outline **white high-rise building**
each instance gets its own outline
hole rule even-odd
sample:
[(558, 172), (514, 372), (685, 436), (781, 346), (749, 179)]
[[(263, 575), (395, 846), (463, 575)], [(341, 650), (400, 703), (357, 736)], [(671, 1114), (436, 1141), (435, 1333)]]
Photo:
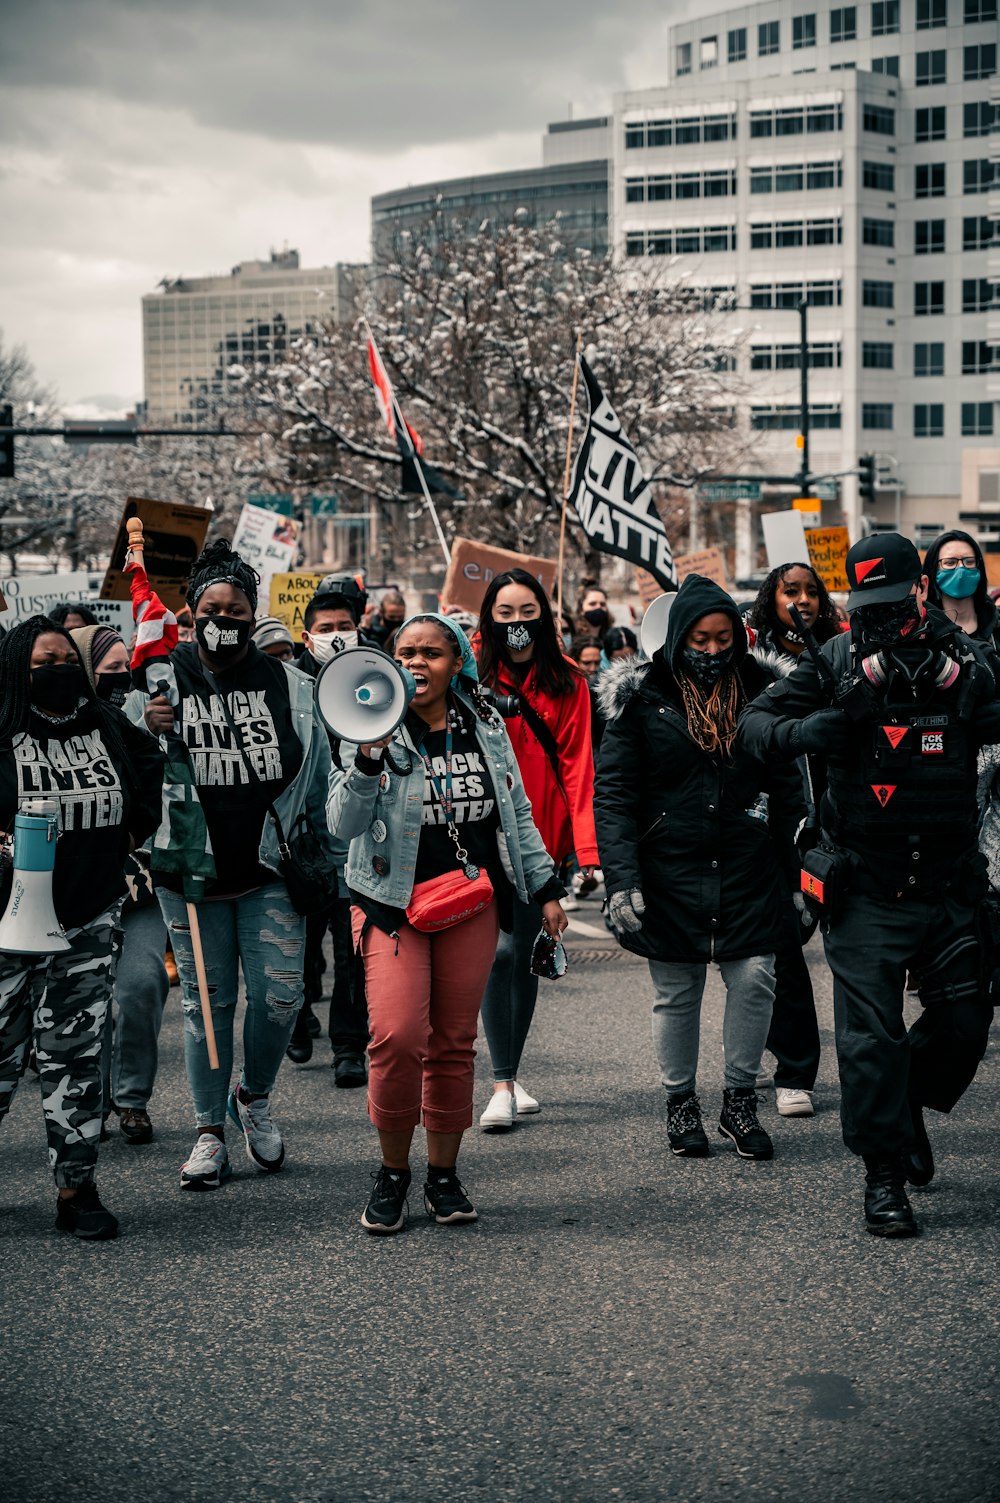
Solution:
[(341, 318), (349, 310), (357, 268), (341, 265), (316, 269), (300, 268), (298, 251), (272, 252), (269, 261), (244, 261), (228, 275), (163, 280), (158, 291), (142, 298), (145, 416), (147, 421), (198, 425), (210, 418), (239, 380), (230, 374), (232, 366), (265, 365), (281, 357), (290, 340), (313, 331), (322, 323)]
[(611, 245), (618, 258), (669, 257), (671, 270), (694, 285), (731, 293), (750, 344), (741, 367), (752, 427), (761, 431), (760, 470), (789, 475), (798, 470), (800, 417), (799, 302), (808, 304), (811, 472), (853, 470), (861, 453), (877, 453), (887, 479), (863, 522), (856, 480), (841, 482), (841, 501), (854, 537), (867, 525), (902, 527), (920, 542), (962, 517), (985, 542), (1000, 548), (1000, 288), (1000, 181), (998, 177), (997, 0), (888, 0), (834, 7), (811, 0), (770, 0), (679, 24), (669, 33), (669, 84), (616, 97), (612, 136)]

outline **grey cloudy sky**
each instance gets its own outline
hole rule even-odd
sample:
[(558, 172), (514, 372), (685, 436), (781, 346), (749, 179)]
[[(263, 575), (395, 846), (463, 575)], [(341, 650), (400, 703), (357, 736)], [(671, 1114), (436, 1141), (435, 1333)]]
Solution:
[(370, 195), (411, 182), (539, 163), (541, 133), (549, 120), (607, 108), (614, 90), (666, 80), (666, 26), (688, 8), (684, 0), (478, 0), (358, 0), (170, 0), (6, 0), (0, 45), (0, 324), (8, 342), (24, 342), (40, 374), (67, 403), (99, 393), (141, 396), (140, 298), (164, 275), (218, 273), (285, 243), (298, 247), (307, 266), (367, 258)]

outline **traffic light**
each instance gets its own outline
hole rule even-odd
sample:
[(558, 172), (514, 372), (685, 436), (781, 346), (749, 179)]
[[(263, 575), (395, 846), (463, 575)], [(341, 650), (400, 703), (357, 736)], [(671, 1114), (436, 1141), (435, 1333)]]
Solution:
[[(12, 433), (0, 433), (0, 478), (13, 478), (15, 474), (15, 462), (14, 437)], [(0, 405), (0, 429), (13, 427), (13, 410), (10, 404)]]
[(873, 504), (875, 500), (876, 466), (875, 455), (867, 454), (859, 457), (858, 463), (859, 485), (859, 496), (862, 503)]

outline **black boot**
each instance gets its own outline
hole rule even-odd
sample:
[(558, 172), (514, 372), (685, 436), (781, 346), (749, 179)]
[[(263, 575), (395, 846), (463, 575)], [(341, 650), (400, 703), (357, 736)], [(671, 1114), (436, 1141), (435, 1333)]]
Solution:
[(905, 1177), (912, 1185), (920, 1187), (925, 1186), (932, 1180), (935, 1170), (932, 1148), (924, 1124), (922, 1107), (911, 1098), (910, 1111), (916, 1145), (904, 1156), (904, 1165)]
[(877, 1157), (865, 1155), (864, 1162), (866, 1167), (865, 1218), (867, 1230), (874, 1235), (888, 1237), (907, 1237), (917, 1235), (920, 1229), (905, 1192), (903, 1160), (898, 1157)]
[(773, 1143), (756, 1116), (757, 1096), (753, 1087), (724, 1090), (723, 1107), (719, 1124), (719, 1133), (733, 1142), (740, 1158), (756, 1160), (770, 1160), (773, 1156)]
[(709, 1143), (703, 1127), (699, 1099), (693, 1091), (675, 1096), (668, 1096), (667, 1109), (667, 1136), (672, 1151), (676, 1156), (695, 1157), (704, 1157), (709, 1155)]
[(367, 1076), (364, 1052), (342, 1051), (335, 1054), (332, 1063), (335, 1085), (342, 1088), (359, 1088), (367, 1085)]
[(311, 1058), (313, 1051), (313, 1042), (308, 1022), (312, 1010), (306, 1006), (302, 1007), (296, 1017), (292, 1035), (286, 1050), (286, 1056), (293, 1062), (297, 1064), (307, 1063)]

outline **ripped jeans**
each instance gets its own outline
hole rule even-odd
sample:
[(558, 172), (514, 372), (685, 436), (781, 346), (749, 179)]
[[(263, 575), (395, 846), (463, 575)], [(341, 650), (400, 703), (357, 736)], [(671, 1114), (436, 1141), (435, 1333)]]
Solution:
[(197, 911), (220, 1065), (217, 1071), (209, 1066), (186, 904), (182, 896), (162, 888), (157, 891), (180, 977), (184, 1018), (185, 1062), (199, 1128), (224, 1124), (233, 1062), (233, 1032), (238, 993), (238, 970), (241, 965), (248, 997), (243, 1032), (244, 1060), (240, 1083), (250, 1095), (270, 1094), (303, 999), (305, 920), (295, 911), (283, 882), (277, 881), (239, 898), (200, 902)]

